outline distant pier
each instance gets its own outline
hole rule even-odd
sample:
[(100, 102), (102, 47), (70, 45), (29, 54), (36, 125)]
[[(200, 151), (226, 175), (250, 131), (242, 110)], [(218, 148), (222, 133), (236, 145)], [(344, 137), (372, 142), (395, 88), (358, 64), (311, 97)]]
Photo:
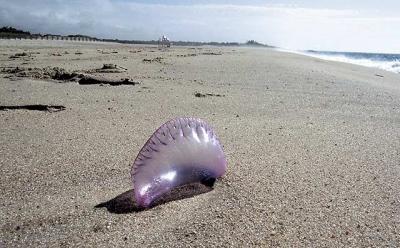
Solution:
[(102, 41), (104, 40), (95, 38), (82, 36), (74, 35), (75, 36), (69, 35), (70, 36), (54, 35), (33, 35), (13, 34), (6, 34), (0, 33), (0, 39), (17, 40), (52, 40), (71, 41), (92, 42), (104, 42)]

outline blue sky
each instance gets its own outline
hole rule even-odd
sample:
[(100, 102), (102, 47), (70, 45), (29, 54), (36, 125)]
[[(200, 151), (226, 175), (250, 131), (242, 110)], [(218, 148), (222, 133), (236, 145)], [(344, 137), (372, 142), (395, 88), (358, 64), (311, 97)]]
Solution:
[(133, 39), (155, 39), (164, 34), (175, 40), (216, 41), (231, 41), (244, 42), (250, 39), (290, 49), (303, 49), (400, 53), (400, 1), (390, 0), (362, 0), (302, 1), (297, 0), (271, 1), (237, 1), (175, 0), (171, 1), (141, 0), (88, 0), (84, 1), (68, 0), (0, 0), (0, 26), (9, 25), (28, 30), (33, 32), (67, 34), (77, 33), (106, 38)]

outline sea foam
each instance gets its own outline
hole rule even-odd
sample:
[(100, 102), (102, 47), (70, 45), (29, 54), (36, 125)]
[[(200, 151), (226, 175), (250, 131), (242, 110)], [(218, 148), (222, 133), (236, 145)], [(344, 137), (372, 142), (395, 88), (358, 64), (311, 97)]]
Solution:
[(384, 70), (397, 73), (400, 73), (400, 54), (371, 53), (349, 52), (341, 52), (319, 51), (310, 50), (304, 51), (297, 51), (283, 50), (283, 51), (295, 53), (318, 58), (326, 60), (336, 61), (354, 64), (360, 65), (362, 66), (378, 68)]

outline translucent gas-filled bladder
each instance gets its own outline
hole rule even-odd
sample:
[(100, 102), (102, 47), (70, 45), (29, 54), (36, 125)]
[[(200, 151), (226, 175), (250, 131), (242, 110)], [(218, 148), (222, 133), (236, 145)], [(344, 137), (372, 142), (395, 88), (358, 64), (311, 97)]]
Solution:
[(221, 177), (225, 172), (227, 168), (227, 162), (219, 140), (216, 135), (211, 126), (201, 119), (184, 117), (171, 120), (167, 122), (157, 129), (143, 147), (137, 156), (133, 164), (131, 174), (134, 186), (136, 204), (140, 207), (147, 208), (162, 197), (167, 193), (176, 188), (184, 185), (198, 182), (208, 186), (212, 187), (217, 178)]

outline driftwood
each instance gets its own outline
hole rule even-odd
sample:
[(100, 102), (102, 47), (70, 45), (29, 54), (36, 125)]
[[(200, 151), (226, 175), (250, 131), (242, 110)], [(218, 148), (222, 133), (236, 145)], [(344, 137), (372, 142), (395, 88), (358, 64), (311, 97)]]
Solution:
[(85, 74), (81, 74), (77, 76), (78, 80), (78, 83), (82, 85), (101, 84), (106, 84), (114, 86), (125, 85), (134, 85), (139, 84), (141, 83), (137, 82), (131, 80), (127, 78), (119, 80), (106, 79), (106, 78), (95, 76)]
[(65, 106), (59, 105), (44, 105), (38, 104), (36, 105), (23, 105), (5, 106), (0, 106), (0, 111), (17, 110), (32, 110), (37, 111), (56, 112), (65, 110)]

